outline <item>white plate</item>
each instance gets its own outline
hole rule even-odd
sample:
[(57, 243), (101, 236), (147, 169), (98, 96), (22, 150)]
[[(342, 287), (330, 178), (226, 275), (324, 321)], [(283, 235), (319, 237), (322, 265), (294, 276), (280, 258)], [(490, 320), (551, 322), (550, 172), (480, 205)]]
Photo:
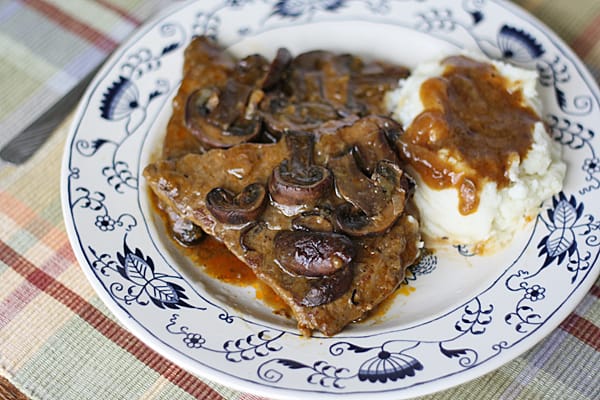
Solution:
[[(585, 67), (555, 35), (524, 11), (502, 1), (316, 0), (207, 0), (183, 4), (147, 24), (117, 51), (91, 85), (81, 103), (67, 143), (62, 172), (62, 197), (67, 228), (80, 264), (99, 295), (128, 328), (158, 352), (192, 372), (245, 391), (276, 397), (309, 397), (400, 398), (425, 394), (456, 385), (491, 371), (525, 351), (554, 329), (578, 303), (599, 275), (600, 161), (592, 128), (600, 126), (599, 91)], [(425, 257), (409, 282), (415, 289), (411, 295), (398, 295), (385, 315), (352, 326), (333, 338), (299, 338), (293, 322), (281, 319), (255, 299), (252, 291), (220, 283), (205, 276), (177, 252), (150, 210), (147, 190), (139, 172), (156, 152), (170, 114), (170, 101), (181, 79), (183, 50), (193, 35), (211, 34), (238, 55), (259, 52), (271, 57), (278, 46), (286, 46), (294, 53), (311, 49), (348, 51), (413, 66), (440, 54), (467, 49), (540, 71), (540, 89), (547, 120), (555, 139), (562, 144), (569, 169), (563, 193), (555, 197), (529, 229), (516, 236), (511, 247), (492, 258), (471, 256), (461, 247)]]

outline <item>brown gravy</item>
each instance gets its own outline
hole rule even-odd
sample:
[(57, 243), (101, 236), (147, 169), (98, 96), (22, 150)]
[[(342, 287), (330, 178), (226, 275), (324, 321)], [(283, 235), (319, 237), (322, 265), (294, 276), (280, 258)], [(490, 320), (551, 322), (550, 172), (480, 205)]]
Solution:
[[(425, 110), (416, 117), (401, 139), (401, 153), (429, 186), (436, 189), (456, 188), (459, 193), (459, 210), (463, 216), (475, 212), (479, 204), (479, 194), (485, 182), (496, 182), (499, 189), (510, 183), (506, 172), (512, 160), (517, 156), (523, 159), (531, 147), (533, 127), (540, 119), (532, 109), (525, 105), (521, 90), (510, 93), (508, 82), (493, 65), (476, 61), (463, 56), (453, 56), (442, 61), (446, 68), (443, 76), (429, 79), (421, 85), (420, 96)], [(445, 156), (440, 157), (440, 150), (459, 162), (455, 164)]]
[[(304, 56), (304, 62), (309, 66), (299, 67), (295, 74), (300, 77), (305, 75), (316, 76), (314, 71), (307, 74), (303, 70), (313, 68), (309, 60), (317, 55), (323, 59), (315, 64), (324, 65), (316, 80), (324, 82), (323, 87), (317, 87), (307, 90), (308, 94), (296, 88), (299, 93), (292, 96), (290, 102), (309, 103), (329, 103), (334, 106), (344, 108), (343, 112), (336, 112), (335, 118), (342, 119), (344, 113), (377, 115), (386, 113), (383, 97), (384, 93), (396, 87), (399, 79), (408, 76), (408, 70), (403, 67), (398, 67), (379, 62), (364, 62), (356, 56), (337, 55), (318, 51)], [(233, 60), (226, 53), (206, 54), (206, 46), (190, 45), (186, 51), (184, 70), (184, 77), (173, 103), (173, 112), (169, 122), (160, 157), (164, 159), (176, 159), (188, 153), (203, 153), (208, 151), (208, 147), (194, 136), (186, 124), (186, 104), (191, 94), (199, 87), (224, 86), (228, 78), (226, 73), (234, 69)], [(183, 246), (171, 235), (176, 246), (209, 276), (223, 282), (242, 287), (251, 287), (255, 289), (256, 297), (272, 309), (274, 313), (291, 318), (292, 314), (291, 310), (272, 288), (258, 279), (249, 267), (235, 256), (221, 243), (208, 235), (198, 244), (189, 247)], [(161, 215), (166, 227), (171, 230), (171, 223), (166, 212), (159, 207), (157, 197), (151, 194), (155, 211)], [(296, 77), (296, 85), (302, 87), (302, 83), (311, 84), (311, 79), (301, 79)], [(381, 310), (382, 315), (392, 302), (391, 298)], [(271, 141), (258, 137), (256, 142)], [(301, 116), (310, 121), (311, 114)], [(407, 289), (401, 289), (401, 293), (408, 294)], [(262, 129), (266, 131), (266, 121)], [(338, 72), (334, 67), (342, 68)], [(294, 74), (286, 80), (292, 80)]]

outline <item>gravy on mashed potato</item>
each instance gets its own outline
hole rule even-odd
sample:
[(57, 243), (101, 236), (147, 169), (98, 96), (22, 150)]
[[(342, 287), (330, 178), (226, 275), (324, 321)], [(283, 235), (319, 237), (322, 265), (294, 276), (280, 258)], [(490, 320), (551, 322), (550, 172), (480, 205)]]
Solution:
[[(455, 187), (459, 193), (459, 211), (463, 214), (469, 214), (475, 211), (479, 203), (478, 189), (484, 180), (493, 180), (499, 188), (507, 186), (509, 182), (507, 174), (508, 168), (514, 157), (524, 158), (531, 147), (533, 127), (540, 119), (532, 109), (524, 104), (521, 91), (509, 93), (507, 81), (493, 65), (469, 59), (463, 56), (453, 56), (442, 61), (446, 68), (441, 78), (433, 77), (424, 82), (420, 89), (420, 94), (425, 110), (415, 118), (402, 137), (402, 154), (414, 167), (429, 186), (441, 188)], [(439, 149), (445, 149), (447, 157), (438, 157)]]
[(468, 244), (479, 248), (476, 252), (501, 247), (509, 241), (514, 232), (537, 215), (540, 204), (561, 188), (566, 166), (560, 159), (560, 147), (548, 136), (540, 117), (539, 99), (535, 90), (536, 73), (491, 60), (481, 60), (456, 54), (438, 61), (419, 65), (399, 89), (388, 94), (388, 106), (406, 129), (398, 144), (400, 155), (409, 165), (418, 184), (415, 201), (419, 210), (425, 237), (434, 240), (438, 239), (455, 244)]

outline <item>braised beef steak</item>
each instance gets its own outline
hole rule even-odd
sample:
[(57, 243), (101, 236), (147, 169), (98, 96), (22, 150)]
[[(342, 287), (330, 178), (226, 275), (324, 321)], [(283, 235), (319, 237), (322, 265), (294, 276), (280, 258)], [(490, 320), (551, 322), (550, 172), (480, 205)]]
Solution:
[(274, 59), (269, 61), (261, 55), (253, 54), (237, 60), (211, 38), (200, 36), (194, 38), (185, 50), (182, 82), (173, 102), (173, 113), (168, 126), (163, 148), (163, 159), (174, 158), (190, 153), (202, 153), (211, 148), (226, 148), (246, 141), (263, 142), (276, 141), (285, 130), (316, 130), (326, 122), (342, 120), (350, 116), (361, 116), (386, 113), (383, 100), (384, 93), (397, 87), (399, 79), (406, 78), (410, 72), (407, 68), (388, 64), (378, 61), (365, 61), (356, 56), (325, 51), (310, 51), (293, 57), (286, 48), (279, 49)]
[(282, 47), (271, 61), (257, 54), (235, 59), (209, 37), (195, 37), (186, 49), (182, 83), (173, 101), (173, 111), (164, 140), (162, 160), (146, 167), (144, 175), (159, 201), (176, 240), (184, 245), (192, 245), (202, 238), (202, 230), (222, 242), (280, 296), (291, 309), (301, 331), (308, 336), (314, 329), (331, 336), (361, 317), (392, 293), (404, 278), (404, 271), (417, 258), (420, 240), (417, 220), (406, 210), (412, 196), (413, 182), (399, 166), (398, 156), (390, 145), (402, 130), (394, 121), (377, 115), (384, 114), (383, 93), (397, 86), (398, 80), (409, 75), (406, 68), (375, 61), (366, 62), (356, 56), (325, 51), (311, 51), (294, 56)]
[[(162, 203), (222, 242), (243, 261), (289, 305), (301, 331), (307, 334), (316, 329), (326, 335), (333, 335), (375, 307), (395, 290), (404, 278), (405, 269), (417, 259), (420, 240), (417, 221), (405, 208), (412, 195), (412, 183), (392, 160), (373, 161), (372, 174), (355, 164), (356, 175), (334, 174), (339, 165), (347, 165), (360, 158), (356, 150), (381, 132), (382, 121), (381, 117), (365, 117), (331, 132), (310, 135), (302, 132), (288, 132), (279, 142), (270, 144), (245, 143), (226, 149), (214, 149), (202, 154), (188, 154), (178, 159), (159, 161), (146, 167), (144, 175), (149, 185)], [(364, 135), (350, 134), (357, 125), (364, 129)]]

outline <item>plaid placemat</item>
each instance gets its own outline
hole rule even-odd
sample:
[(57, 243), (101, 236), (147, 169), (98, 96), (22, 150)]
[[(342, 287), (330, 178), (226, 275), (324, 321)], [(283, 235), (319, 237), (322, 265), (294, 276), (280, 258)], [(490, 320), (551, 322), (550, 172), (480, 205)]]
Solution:
[(169, 0), (0, 0), (0, 108), (0, 147), (37, 117), (98, 65), (145, 20), (176, 1)]
[[(69, 121), (65, 122), (36, 155), (23, 166), (0, 165), (0, 373), (33, 399), (255, 399), (259, 398), (197, 377), (168, 361), (139, 341), (119, 324), (96, 295), (84, 276), (73, 254), (63, 225), (59, 191), (60, 164)], [(74, 1), (70, 0), (0, 0), (0, 146), (8, 140), (97, 64), (137, 26), (166, 2), (127, 0)], [(458, 387), (423, 398), (430, 399), (600, 399), (600, 284), (599, 280), (571, 315), (544, 340), (520, 357), (491, 373)], [(596, 0), (521, 0), (516, 2), (537, 16), (568, 42), (597, 77), (600, 69), (600, 2)]]

